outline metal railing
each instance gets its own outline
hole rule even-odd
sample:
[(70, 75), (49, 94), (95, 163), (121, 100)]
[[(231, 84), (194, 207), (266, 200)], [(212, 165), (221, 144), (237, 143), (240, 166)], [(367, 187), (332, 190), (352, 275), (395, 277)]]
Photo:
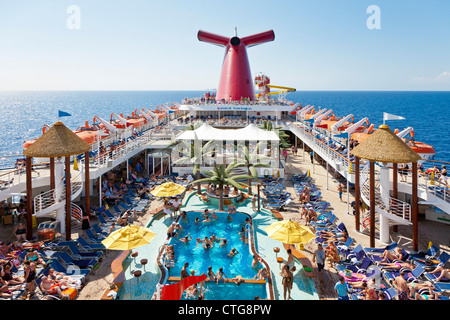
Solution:
[[(379, 179), (376, 178), (380, 174), (376, 172), (375, 175), (376, 180), (375, 189), (375, 206), (384, 211), (408, 221), (411, 221), (411, 206), (407, 203), (389, 196), (388, 201), (388, 205), (386, 205), (382, 198), (379, 185)], [(370, 202), (370, 189), (369, 185), (370, 181), (369, 176), (369, 162), (360, 171), (360, 186), (361, 194), (366, 201)]]
[[(63, 180), (53, 189), (43, 192), (35, 197), (33, 201), (34, 203), (34, 210), (35, 214), (38, 214), (45, 210), (45, 211), (49, 211), (50, 207), (65, 201), (66, 197), (63, 186)], [(77, 197), (80, 193), (83, 187), (83, 172), (82, 167), (79, 171), (71, 180), (71, 198)]]

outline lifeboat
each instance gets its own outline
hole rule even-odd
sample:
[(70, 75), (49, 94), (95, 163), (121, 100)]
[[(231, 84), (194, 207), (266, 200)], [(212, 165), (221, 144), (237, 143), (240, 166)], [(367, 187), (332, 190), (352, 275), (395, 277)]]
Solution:
[[(98, 137), (101, 139), (110, 134), (108, 130), (95, 123), (91, 125), (86, 121), (84, 126), (79, 126), (76, 130), (72, 131), (78, 136), (85, 141), (90, 144), (96, 142)], [(21, 149), (26, 149), (35, 142), (39, 138), (36, 138), (25, 141)], [(43, 134), (49, 127), (48, 125), (44, 125), (43, 130)]]

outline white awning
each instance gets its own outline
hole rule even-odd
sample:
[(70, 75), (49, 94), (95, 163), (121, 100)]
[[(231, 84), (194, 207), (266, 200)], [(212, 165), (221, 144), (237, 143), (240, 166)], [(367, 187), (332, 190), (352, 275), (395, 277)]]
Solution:
[(204, 141), (216, 140), (229, 141), (279, 141), (280, 139), (275, 131), (267, 131), (262, 129), (258, 127), (253, 124), (250, 124), (244, 128), (236, 129), (221, 129), (215, 128), (206, 123), (201, 126), (195, 130), (187, 130), (180, 134), (176, 139), (179, 140), (195, 140), (197, 135), (197, 139)]

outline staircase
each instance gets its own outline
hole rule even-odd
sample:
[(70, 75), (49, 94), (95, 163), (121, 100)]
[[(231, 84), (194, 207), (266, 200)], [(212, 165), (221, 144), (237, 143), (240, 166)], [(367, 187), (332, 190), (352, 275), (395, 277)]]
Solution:
[[(65, 190), (64, 181), (60, 181), (55, 188), (37, 195), (34, 199), (34, 210), (36, 217), (46, 216), (50, 215), (58, 209), (65, 206), (66, 195)], [(79, 165), (79, 171), (71, 171), (71, 176), (73, 176), (71, 179), (71, 201), (77, 198), (81, 193), (83, 189), (83, 166)], [(76, 216), (81, 210), (81, 208), (72, 203), (72, 214), (75, 210)]]
[[(393, 225), (394, 224), (411, 225), (411, 206), (407, 203), (389, 196), (389, 204), (387, 207), (381, 196), (380, 189), (379, 179), (374, 179), (376, 180), (375, 187), (375, 211), (381, 215), (389, 219)], [(370, 194), (369, 163), (360, 170), (360, 182), (361, 198), (365, 203), (370, 204)], [(378, 175), (376, 171), (375, 176)]]

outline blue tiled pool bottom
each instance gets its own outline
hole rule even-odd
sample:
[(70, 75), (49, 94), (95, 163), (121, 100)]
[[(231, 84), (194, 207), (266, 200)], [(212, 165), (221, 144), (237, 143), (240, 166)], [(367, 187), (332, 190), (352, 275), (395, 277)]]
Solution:
[[(228, 214), (221, 212), (216, 213), (219, 218), (208, 223), (203, 223), (203, 217), (200, 212), (187, 212), (187, 220), (180, 220), (180, 225), (184, 228), (177, 237), (172, 239), (170, 244), (174, 244), (175, 257), (174, 261), (175, 265), (170, 268), (169, 275), (178, 277), (185, 262), (189, 263), (188, 271), (194, 270), (195, 275), (206, 274), (210, 265), (216, 274), (221, 266), (225, 274), (230, 279), (240, 275), (246, 279), (253, 279), (257, 273), (257, 269), (251, 267), (253, 257), (248, 244), (241, 240), (241, 236), (240, 232), (245, 225), (245, 220), (248, 216), (241, 213), (234, 214), (230, 223), (226, 218)], [(214, 246), (209, 249), (205, 249), (202, 245), (202, 243), (196, 244), (196, 238), (203, 239), (214, 235), (218, 238), (226, 238), (228, 243), (227, 245), (221, 247), (219, 242), (215, 242)], [(178, 240), (189, 234), (194, 238), (190, 242), (186, 243)], [(234, 248), (240, 253), (229, 259), (228, 254)], [(201, 221), (197, 224), (194, 223), (196, 216)]]

